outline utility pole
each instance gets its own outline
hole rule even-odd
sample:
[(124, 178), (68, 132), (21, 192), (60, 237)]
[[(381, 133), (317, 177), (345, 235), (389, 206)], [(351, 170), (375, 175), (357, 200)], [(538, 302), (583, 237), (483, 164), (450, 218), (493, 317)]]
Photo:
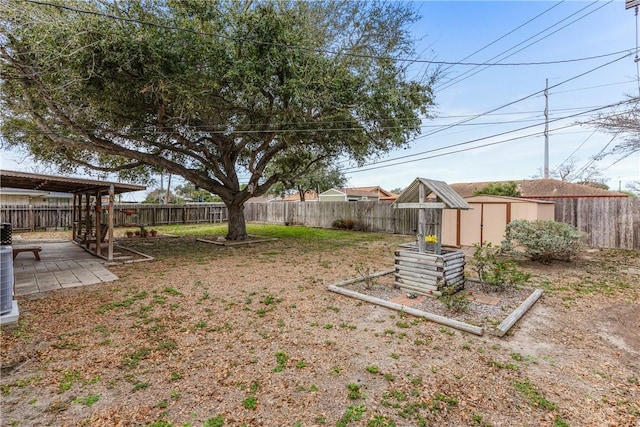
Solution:
[(549, 119), (548, 112), (548, 79), (547, 77), (544, 94), (545, 98), (545, 110), (544, 108), (545, 123), (544, 138), (545, 136), (544, 157), (544, 178), (547, 179), (549, 178), (549, 147), (548, 128), (549, 130), (548, 123)]

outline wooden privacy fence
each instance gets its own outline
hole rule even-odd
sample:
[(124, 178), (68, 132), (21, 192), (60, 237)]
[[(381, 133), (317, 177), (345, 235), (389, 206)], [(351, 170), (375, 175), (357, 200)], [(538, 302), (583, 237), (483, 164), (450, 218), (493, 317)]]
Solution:
[[(280, 224), (303, 225), (321, 228), (332, 228), (334, 221), (339, 219), (352, 221), (355, 230), (411, 235), (416, 233), (417, 223), (417, 210), (407, 209), (394, 209), (391, 202), (359, 201), (357, 202), (282, 202), (260, 203), (246, 203), (244, 211), (246, 221)], [(432, 218), (428, 218), (427, 223), (433, 222)]]
[(571, 199), (548, 199), (555, 202), (555, 221), (564, 222), (572, 225), (585, 234), (588, 246), (598, 248), (640, 249), (640, 198), (593, 198)]
[(0, 209), (0, 222), (11, 223), (14, 230), (30, 231), (52, 229), (70, 229), (72, 222), (72, 210), (71, 206), (2, 206)]
[[(394, 209), (390, 202), (358, 202), (289, 202), (249, 203), (245, 205), (245, 217), (247, 221), (281, 224), (285, 223), (324, 228), (330, 228), (336, 219), (353, 220), (356, 228), (366, 231), (381, 232), (411, 235), (415, 233), (418, 221), (415, 209)], [(585, 234), (586, 244), (591, 247), (601, 248), (640, 249), (640, 198), (584, 198), (580, 199), (548, 199), (555, 202), (555, 221), (564, 222), (572, 225)], [(428, 216), (426, 224), (433, 224), (433, 219)]]
[[(418, 223), (417, 213), (412, 209), (394, 209), (390, 202), (291, 202), (247, 203), (244, 208), (246, 221), (280, 224), (304, 225), (321, 228), (330, 228), (336, 219), (352, 220), (356, 229), (366, 231), (413, 235)], [(568, 223), (585, 233), (587, 246), (601, 248), (615, 248), (640, 250), (640, 198), (586, 198), (582, 199), (555, 199), (555, 221)], [(222, 203), (210, 204), (164, 205), (135, 204), (115, 205), (114, 225), (141, 224), (146, 226), (219, 222), (227, 220), (227, 209)], [(72, 207), (22, 206), (1, 206), (0, 211), (0, 222), (9, 222), (16, 231), (28, 231), (72, 228)], [(434, 223), (429, 216), (426, 223)]]
[(114, 222), (115, 226), (124, 226), (131, 224), (150, 226), (177, 224), (192, 224), (203, 223), (222, 222), (227, 220), (227, 209), (223, 203), (209, 203), (205, 204), (186, 204), (182, 205), (170, 204), (138, 204), (114, 205)]
[[(114, 205), (114, 226), (125, 226), (129, 224), (149, 226), (176, 224), (185, 224), (223, 222), (227, 220), (227, 209), (221, 202), (211, 204), (159, 205), (145, 204)], [(12, 228), (17, 231), (30, 231), (60, 229), (71, 229), (73, 219), (71, 206), (56, 207), (42, 206), (1, 206), (0, 211), (0, 222), (7, 222), (12, 224)], [(106, 214), (103, 213), (103, 223), (107, 223)]]

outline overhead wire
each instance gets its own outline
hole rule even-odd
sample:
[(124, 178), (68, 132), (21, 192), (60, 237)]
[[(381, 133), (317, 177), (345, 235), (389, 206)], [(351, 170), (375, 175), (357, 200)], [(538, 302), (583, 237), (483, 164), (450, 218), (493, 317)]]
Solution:
[[(476, 119), (485, 115), (502, 109), (533, 97), (542, 95), (545, 91), (545, 89), (541, 89), (510, 102), (473, 116), (467, 119), (464, 119), (428, 133), (417, 137), (414, 141), (425, 138), (459, 125)], [(606, 63), (597, 66), (586, 71), (550, 86), (546, 89), (551, 89), (574, 80), (602, 68), (612, 64), (625, 58), (632, 54), (632, 53), (624, 55)]]
[(555, 65), (564, 63), (581, 62), (613, 56), (628, 51), (626, 50), (591, 56), (559, 60), (533, 62), (500, 63), (478, 62), (440, 61), (427, 59), (383, 56), (338, 51), (327, 49), (310, 48), (282, 43), (270, 42), (216, 33), (201, 31), (183, 27), (163, 24), (115, 15), (108, 13), (76, 8), (70, 6), (37, 0), (24, 0), (25, 2), (37, 5), (52, 7), (80, 14), (87, 14), (95, 16), (169, 30), (220, 38), (226, 40), (246, 42), (259, 45), (270, 46), (302, 51), (367, 59), (390, 60), (401, 62), (420, 63), (439, 65), (495, 66), (526, 66)]
[[(593, 2), (583, 8), (532, 36), (491, 58), (489, 62), (505, 54), (524, 43), (539, 35), (570, 18), (597, 3), (598, 3), (598, 0), (594, 0)], [(609, 0), (609, 2), (582, 16), (552, 32), (499, 60), (502, 61), (543, 40), (563, 29), (586, 17), (605, 6), (614, 0)], [(494, 65), (485, 65), (482, 69), (467, 75), (468, 74), (480, 66), (476, 66), (470, 70), (467, 70), (455, 79), (447, 83), (443, 86), (437, 87), (434, 89), (442, 91), (471, 77), (488, 68)], [(462, 78), (461, 77), (466, 75), (468, 76)]]
[[(385, 163), (392, 162), (438, 151), (441, 151), (450, 148), (462, 146), (489, 139), (532, 128), (540, 125), (541, 123), (527, 126), (507, 131), (494, 134), (487, 136), (449, 145), (442, 147), (423, 151), (393, 158), (370, 163), (365, 166), (374, 166)], [(606, 106), (580, 113), (580, 114), (598, 111), (607, 108), (611, 108), (633, 102), (633, 100), (627, 100), (616, 103), (610, 104)], [(567, 116), (554, 119), (548, 122), (555, 122), (575, 117), (579, 114), (572, 114)], [(351, 172), (362, 167), (346, 168), (345, 171)], [(575, 126), (580, 125), (578, 122), (570, 126)], [(376, 169), (375, 167), (367, 169), (368, 170)], [(404, 163), (394, 163), (394, 165), (402, 164)], [(407, 161), (412, 163), (413, 160)]]
[[(468, 147), (443, 153), (422, 157), (405, 161), (398, 163), (351, 170), (344, 171), (350, 174), (374, 170), (411, 163), (418, 161), (430, 159), (463, 152), (470, 151), (491, 146), (499, 145), (504, 143), (531, 137), (536, 136), (540, 136), (544, 133), (540, 131), (529, 134), (518, 136), (499, 141), (492, 142), (472, 147)], [(574, 123), (550, 130), (555, 131), (576, 126), (579, 125)], [(450, 146), (441, 148), (442, 149), (462, 145), (460, 144), (455, 144)]]
[[(550, 11), (564, 2), (566, 0), (561, 0), (547, 9), (515, 28), (489, 43), (466, 56), (457, 62), (461, 63), (478, 53), (493, 45), (499, 41), (512, 34), (518, 30), (524, 27), (538, 18)], [(443, 73), (455, 65), (453, 63), (442, 70)]]

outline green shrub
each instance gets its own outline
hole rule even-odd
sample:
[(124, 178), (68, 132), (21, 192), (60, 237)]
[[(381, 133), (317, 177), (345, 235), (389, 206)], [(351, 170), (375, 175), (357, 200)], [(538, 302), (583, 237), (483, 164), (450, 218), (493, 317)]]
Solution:
[(442, 290), (442, 295), (438, 299), (443, 303), (450, 312), (459, 313), (468, 312), (471, 301), (469, 298), (472, 294), (466, 291), (457, 291), (457, 288), (455, 286), (451, 286)]
[(474, 195), (495, 195), (499, 196), (520, 197), (521, 194), (515, 182), (511, 181), (507, 183), (491, 183), (475, 191), (474, 190)]
[(343, 219), (339, 218), (335, 220), (334, 220), (332, 224), (332, 228), (341, 229), (347, 228), (345, 226), (345, 222)]
[(581, 248), (580, 240), (583, 235), (576, 228), (568, 224), (553, 221), (535, 220), (537, 221), (515, 220), (508, 224), (506, 230), (506, 238), (502, 245), (503, 251), (525, 256), (533, 260), (546, 263), (554, 260), (570, 261), (577, 256)]
[(507, 260), (501, 260), (497, 257), (503, 249), (499, 246), (494, 246), (489, 242), (483, 242), (483, 245), (474, 244), (474, 252), (471, 264), (472, 268), (477, 272), (480, 282), (489, 285), (498, 290), (502, 290), (511, 285), (520, 285), (525, 283), (529, 280), (530, 275), (519, 270), (514, 262)]

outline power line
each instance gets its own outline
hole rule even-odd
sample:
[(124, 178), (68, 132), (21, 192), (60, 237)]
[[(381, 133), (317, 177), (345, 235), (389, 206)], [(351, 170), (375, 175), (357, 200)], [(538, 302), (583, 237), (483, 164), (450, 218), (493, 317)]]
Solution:
[(575, 92), (579, 91), (599, 88), (612, 86), (625, 84), (630, 83), (634, 83), (637, 81), (635, 80), (628, 80), (626, 81), (603, 84), (585, 87), (572, 89), (563, 91), (557, 91), (550, 94), (555, 95), (565, 93)]
[[(489, 47), (508, 36), (516, 31), (521, 28), (522, 28), (532, 22), (536, 19), (550, 11), (564, 2), (566, 0), (562, 0), (549, 8), (510, 31), (505, 34), (479, 49), (461, 59), (459, 62), (460, 63)], [(451, 68), (454, 65), (450, 65), (450, 66), (441, 71), (444, 72)]]
[(567, 63), (580, 62), (603, 58), (620, 54), (624, 52), (633, 52), (633, 48), (598, 55), (568, 59), (533, 62), (500, 63), (480, 62), (442, 61), (415, 58), (395, 57), (350, 53), (325, 49), (309, 48), (281, 43), (261, 41), (252, 39), (202, 31), (171, 25), (162, 24), (131, 18), (123, 17), (103, 12), (94, 11), (58, 4), (35, 0), (24, 0), (25, 2), (41, 6), (46, 6), (81, 14), (85, 14), (131, 23), (159, 28), (172, 31), (178, 31), (235, 41), (251, 43), (258, 45), (271, 46), (294, 50), (318, 53), (367, 59), (390, 60), (401, 62), (420, 63), (438, 65), (460, 65), (477, 67), (482, 66), (529, 66), (552, 65)]
[[(542, 132), (535, 132), (530, 134), (515, 137), (499, 141), (483, 144), (478, 146), (462, 148), (457, 150), (452, 151), (419, 158), (405, 161), (397, 163), (379, 166), (356, 170), (345, 170), (345, 172), (352, 174), (362, 172), (406, 164), (422, 160), (425, 160), (463, 152), (475, 150), (481, 148), (483, 148), (517, 140), (542, 135)], [(554, 131), (576, 126), (578, 124), (570, 124), (551, 130)], [(462, 145), (460, 144), (455, 144), (450, 146), (441, 148), (442, 149)]]
[[(435, 134), (459, 125), (476, 119), (485, 115), (499, 110), (522, 101), (544, 93), (545, 89), (542, 89), (498, 107), (493, 108), (483, 113), (478, 114), (467, 119), (461, 120), (452, 124), (444, 126), (443, 128), (436, 130), (416, 138), (414, 140), (422, 139)], [(621, 60), (632, 54), (630, 53), (603, 64), (564, 80), (549, 87), (548, 89), (551, 89), (576, 79)]]
[[(561, 23), (597, 3), (598, 3), (598, 0), (593, 0), (595, 1), (576, 12), (550, 26), (510, 48), (491, 58), (490, 61), (503, 55), (517, 47)], [(613, 0), (609, 0), (609, 2), (565, 25), (537, 40), (531, 43), (503, 58), (500, 61), (504, 60), (541, 41), (547, 38), (570, 25), (584, 18), (605, 6)], [(459, 76), (451, 82), (449, 82), (443, 87), (435, 88), (438, 90), (444, 90), (469, 78), (488, 68), (491, 64), (483, 67), (484, 68), (462, 78), (461, 77), (473, 71), (473, 69), (467, 71)]]
[[(449, 145), (444, 147), (436, 148), (416, 153), (411, 154), (371, 163), (366, 166), (371, 166), (413, 157), (450, 148), (462, 146), (489, 139), (532, 128), (540, 125), (541, 123), (527, 126), (516, 129), (495, 134), (459, 143)], [(633, 102), (636, 102), (633, 100), (623, 101), (576, 114), (566, 116), (550, 120), (550, 122), (556, 122), (562, 120), (564, 120), (588, 113), (592, 113), (596, 111), (621, 105)], [(555, 131), (566, 128), (564, 127), (553, 129)], [(347, 168), (346, 171), (350, 171), (357, 168)], [(573, 124), (567, 127), (576, 126), (580, 124)], [(366, 170), (376, 169), (374, 167)]]

